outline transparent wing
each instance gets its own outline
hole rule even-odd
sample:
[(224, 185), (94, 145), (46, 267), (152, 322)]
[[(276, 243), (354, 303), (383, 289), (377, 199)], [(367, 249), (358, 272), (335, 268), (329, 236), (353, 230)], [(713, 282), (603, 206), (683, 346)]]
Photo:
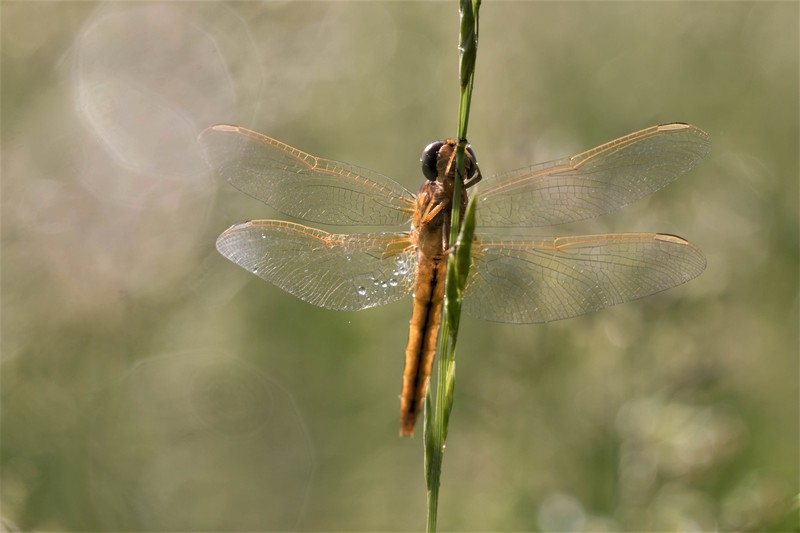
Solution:
[(477, 225), (497, 227), (518, 226), (530, 227), (556, 225), (594, 217), (616, 210), (665, 186), (694, 167), (710, 151), (710, 139), (705, 132), (689, 124), (674, 123), (655, 126), (633, 133), (572, 157), (505, 173), (489, 178), (480, 186), (477, 213)]
[(416, 255), (406, 233), (334, 234), (290, 222), (271, 220), (257, 220), (233, 226), (220, 235), (216, 244), (219, 252), (233, 262), (298, 298), (313, 305), (334, 310), (358, 310), (390, 303), (410, 293), (413, 287), (416, 268)]
[(410, 222), (414, 209), (414, 196), (402, 186), (387, 177), (363, 168), (315, 157), (262, 134), (238, 126), (218, 125), (209, 128), (200, 134), (199, 139), (205, 160), (215, 172), (243, 192), (290, 216), (318, 223), (338, 225), (402, 225)]
[(650, 295), (684, 283), (698, 276), (705, 269), (705, 258), (700, 250), (680, 237), (653, 233), (629, 233), (564, 237), (542, 240), (511, 240), (477, 241), (473, 244), (473, 264), (465, 293), (464, 310), (473, 316), (487, 320), (511, 323), (537, 323), (565, 319)]

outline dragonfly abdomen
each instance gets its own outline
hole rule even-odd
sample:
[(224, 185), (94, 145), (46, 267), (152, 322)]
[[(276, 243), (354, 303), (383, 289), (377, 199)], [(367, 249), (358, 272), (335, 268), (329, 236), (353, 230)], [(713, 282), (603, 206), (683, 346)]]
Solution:
[(436, 259), (431, 259), (420, 254), (415, 285), (413, 310), (410, 326), (401, 394), (401, 436), (412, 436), (417, 419), (423, 408), (425, 394), (436, 350), (436, 342), (441, 322), (446, 270), (446, 261), (443, 257)]

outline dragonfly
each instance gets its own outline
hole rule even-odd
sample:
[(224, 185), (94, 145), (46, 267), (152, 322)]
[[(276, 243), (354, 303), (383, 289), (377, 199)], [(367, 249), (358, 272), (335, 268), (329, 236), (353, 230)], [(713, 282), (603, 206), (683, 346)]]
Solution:
[(642, 129), (573, 156), (483, 178), (473, 148), (467, 148), (464, 172), (455, 175), (455, 140), (433, 142), (424, 149), (420, 162), (425, 181), (417, 196), (389, 177), (364, 168), (315, 156), (247, 128), (225, 124), (210, 127), (199, 135), (201, 150), (212, 171), (240, 190), (290, 217), (321, 225), (393, 227), (392, 232), (334, 233), (284, 220), (253, 220), (231, 226), (218, 237), (216, 247), (224, 257), (305, 302), (330, 310), (353, 311), (384, 305), (414, 294), (401, 393), (401, 436), (412, 436), (429, 381), (441, 318), (453, 187), (457, 178), (463, 183), (462, 209), (475, 189), (479, 191), (476, 215), (478, 233), (472, 245), (472, 265), (464, 292), (463, 311), (477, 318), (504, 323), (542, 323), (569, 318), (648, 296), (684, 283), (701, 274), (707, 263), (701, 250), (683, 238), (666, 233), (619, 233), (539, 238), (481, 235), (481, 228), (526, 228), (552, 226), (601, 216), (643, 198), (690, 171), (710, 150), (710, 137), (698, 127), (683, 123), (668, 123)]

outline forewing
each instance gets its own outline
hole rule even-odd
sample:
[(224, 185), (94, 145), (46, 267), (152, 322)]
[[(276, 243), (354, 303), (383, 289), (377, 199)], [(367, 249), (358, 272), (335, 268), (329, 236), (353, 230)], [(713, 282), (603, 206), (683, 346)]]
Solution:
[(705, 132), (689, 124), (674, 123), (655, 126), (633, 133), (572, 157), (504, 173), (487, 179), (480, 187), (477, 215), (478, 225), (499, 227), (518, 226), (531, 227), (555, 225), (590, 218), (608, 213), (644, 197), (665, 186), (694, 167), (710, 151), (710, 139)]
[(647, 296), (684, 283), (698, 276), (705, 269), (706, 261), (700, 250), (680, 237), (651, 233), (630, 233), (563, 237), (545, 240), (516, 240), (476, 241), (473, 245), (473, 263), (465, 292), (464, 309), (470, 315), (487, 320), (511, 323), (539, 323), (569, 318)]
[(387, 304), (403, 297), (412, 291), (416, 269), (416, 255), (406, 233), (334, 234), (290, 222), (271, 220), (259, 220), (233, 226), (219, 236), (216, 249), (226, 258), (305, 302), (328, 309), (351, 311)]
[(414, 196), (402, 186), (390, 179), (370, 170), (313, 156), (259, 133), (238, 126), (218, 125), (206, 129), (199, 137), (203, 154), (210, 167), (219, 175), (243, 192), (290, 216), (318, 223), (338, 225), (402, 225), (408, 223), (414, 211)]

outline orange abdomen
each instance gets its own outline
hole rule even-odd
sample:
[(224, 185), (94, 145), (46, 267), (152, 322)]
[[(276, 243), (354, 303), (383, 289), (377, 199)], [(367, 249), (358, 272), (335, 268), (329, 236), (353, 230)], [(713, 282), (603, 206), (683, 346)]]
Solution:
[(401, 395), (401, 436), (412, 436), (418, 418), (423, 409), (425, 395), (436, 349), (436, 343), (441, 321), (447, 262), (445, 258), (431, 259), (420, 254), (415, 284), (413, 313), (410, 323), (409, 338), (407, 347)]

